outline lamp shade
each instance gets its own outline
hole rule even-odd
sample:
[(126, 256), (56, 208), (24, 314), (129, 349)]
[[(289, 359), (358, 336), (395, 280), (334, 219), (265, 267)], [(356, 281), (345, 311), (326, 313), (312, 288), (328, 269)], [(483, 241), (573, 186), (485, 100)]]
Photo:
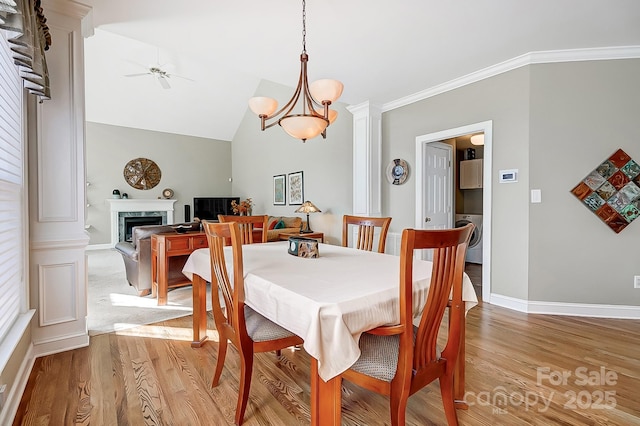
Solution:
[(323, 118), (314, 116), (293, 115), (284, 117), (278, 122), (287, 133), (294, 138), (304, 140), (311, 139), (321, 134), (329, 124), (329, 122)]
[(312, 96), (315, 100), (320, 102), (325, 101), (335, 102), (341, 95), (343, 90), (343, 85), (340, 81), (331, 79), (321, 79), (311, 83), (309, 86), (309, 90)]
[(255, 114), (268, 116), (272, 114), (277, 108), (278, 104), (276, 100), (272, 98), (266, 97), (254, 97), (249, 99), (249, 107)]
[(316, 207), (313, 203), (309, 201), (305, 201), (299, 208), (294, 211), (297, 213), (304, 213), (308, 214), (311, 213), (317, 213), (322, 211)]
[(484, 145), (484, 134), (477, 134), (472, 136), (471, 136), (470, 140), (471, 144), (476, 145)]

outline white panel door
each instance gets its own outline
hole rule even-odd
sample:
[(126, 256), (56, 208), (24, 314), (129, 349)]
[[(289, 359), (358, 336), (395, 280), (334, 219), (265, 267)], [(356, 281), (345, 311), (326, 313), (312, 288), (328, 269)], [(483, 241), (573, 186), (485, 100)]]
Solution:
[[(453, 176), (451, 164), (452, 152), (452, 148), (450, 145), (438, 142), (427, 143), (424, 152), (423, 164), (425, 165), (424, 182), (423, 187), (424, 191), (423, 198), (423, 213), (424, 221), (422, 225), (422, 229), (444, 229), (452, 227), (452, 214)], [(423, 259), (432, 260), (432, 253), (429, 249), (422, 254)]]

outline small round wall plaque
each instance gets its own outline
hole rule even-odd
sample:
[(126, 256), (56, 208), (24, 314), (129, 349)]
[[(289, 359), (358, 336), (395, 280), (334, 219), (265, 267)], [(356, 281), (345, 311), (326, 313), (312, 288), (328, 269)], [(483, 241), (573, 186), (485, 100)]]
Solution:
[(409, 168), (408, 164), (405, 160), (401, 159), (394, 159), (388, 164), (386, 172), (387, 178), (389, 182), (395, 185), (399, 185), (403, 184), (407, 180), (409, 173)]
[(123, 174), (126, 182), (135, 189), (148, 190), (157, 186), (161, 178), (161, 171), (157, 164), (152, 160), (144, 158), (137, 158), (130, 161), (125, 166)]

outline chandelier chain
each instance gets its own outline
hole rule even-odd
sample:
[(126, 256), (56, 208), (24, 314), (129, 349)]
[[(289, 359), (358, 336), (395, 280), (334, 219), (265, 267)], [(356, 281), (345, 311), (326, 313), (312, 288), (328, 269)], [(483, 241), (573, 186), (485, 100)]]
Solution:
[(303, 7), (302, 14), (302, 25), (303, 23), (302, 32), (302, 37), (303, 53), (306, 53), (306, 1), (304, 0), (302, 2)]

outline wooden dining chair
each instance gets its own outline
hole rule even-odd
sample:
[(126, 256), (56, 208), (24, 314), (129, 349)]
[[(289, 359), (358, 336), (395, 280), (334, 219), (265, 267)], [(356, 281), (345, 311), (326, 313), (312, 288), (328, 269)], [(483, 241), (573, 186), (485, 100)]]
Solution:
[[(240, 231), (242, 244), (263, 243), (267, 242), (268, 219), (268, 215), (245, 216), (227, 215), (218, 215), (218, 219), (220, 223), (234, 222), (238, 223)], [(261, 232), (259, 237), (256, 237), (256, 234), (261, 226)]]
[(380, 229), (378, 244), (378, 253), (385, 253), (386, 238), (392, 217), (369, 217), (345, 215), (343, 217), (342, 246), (348, 248), (348, 243), (349, 225), (354, 225), (358, 227), (357, 239), (355, 243), (354, 247), (362, 250), (373, 251), (373, 246), (376, 227)]
[[(465, 227), (442, 230), (421, 230), (405, 229), (402, 234), (400, 261), (400, 273), (399, 324), (379, 327), (362, 334), (359, 343), (361, 354), (359, 358), (341, 377), (369, 390), (389, 396), (392, 426), (405, 426), (405, 414), (408, 397), (438, 378), (448, 425), (458, 425), (454, 399), (454, 372), (461, 344), (461, 326), (464, 319), (464, 303), (462, 299), (462, 285), (466, 251), (474, 225), (468, 223)], [(412, 275), (415, 250), (433, 249), (433, 269), (426, 303), (418, 327), (413, 325)], [(448, 335), (444, 349), (439, 353), (437, 346), (438, 335), (445, 311), (449, 305)]]
[[(227, 350), (228, 341), (231, 341), (240, 354), (240, 369), (239, 392), (236, 410), (235, 425), (242, 424), (250, 389), (254, 353), (277, 351), (292, 346), (302, 344), (304, 340), (269, 320), (244, 304), (244, 279), (242, 245), (240, 228), (237, 222), (214, 223), (204, 220), (203, 225), (208, 240), (210, 256), (212, 286), (217, 285), (219, 291), (212, 291), (212, 302), (214, 321), (219, 335), (218, 344), (218, 357), (211, 387), (217, 386), (222, 372)], [(233, 261), (233, 284), (227, 271), (224, 246), (229, 239)]]

